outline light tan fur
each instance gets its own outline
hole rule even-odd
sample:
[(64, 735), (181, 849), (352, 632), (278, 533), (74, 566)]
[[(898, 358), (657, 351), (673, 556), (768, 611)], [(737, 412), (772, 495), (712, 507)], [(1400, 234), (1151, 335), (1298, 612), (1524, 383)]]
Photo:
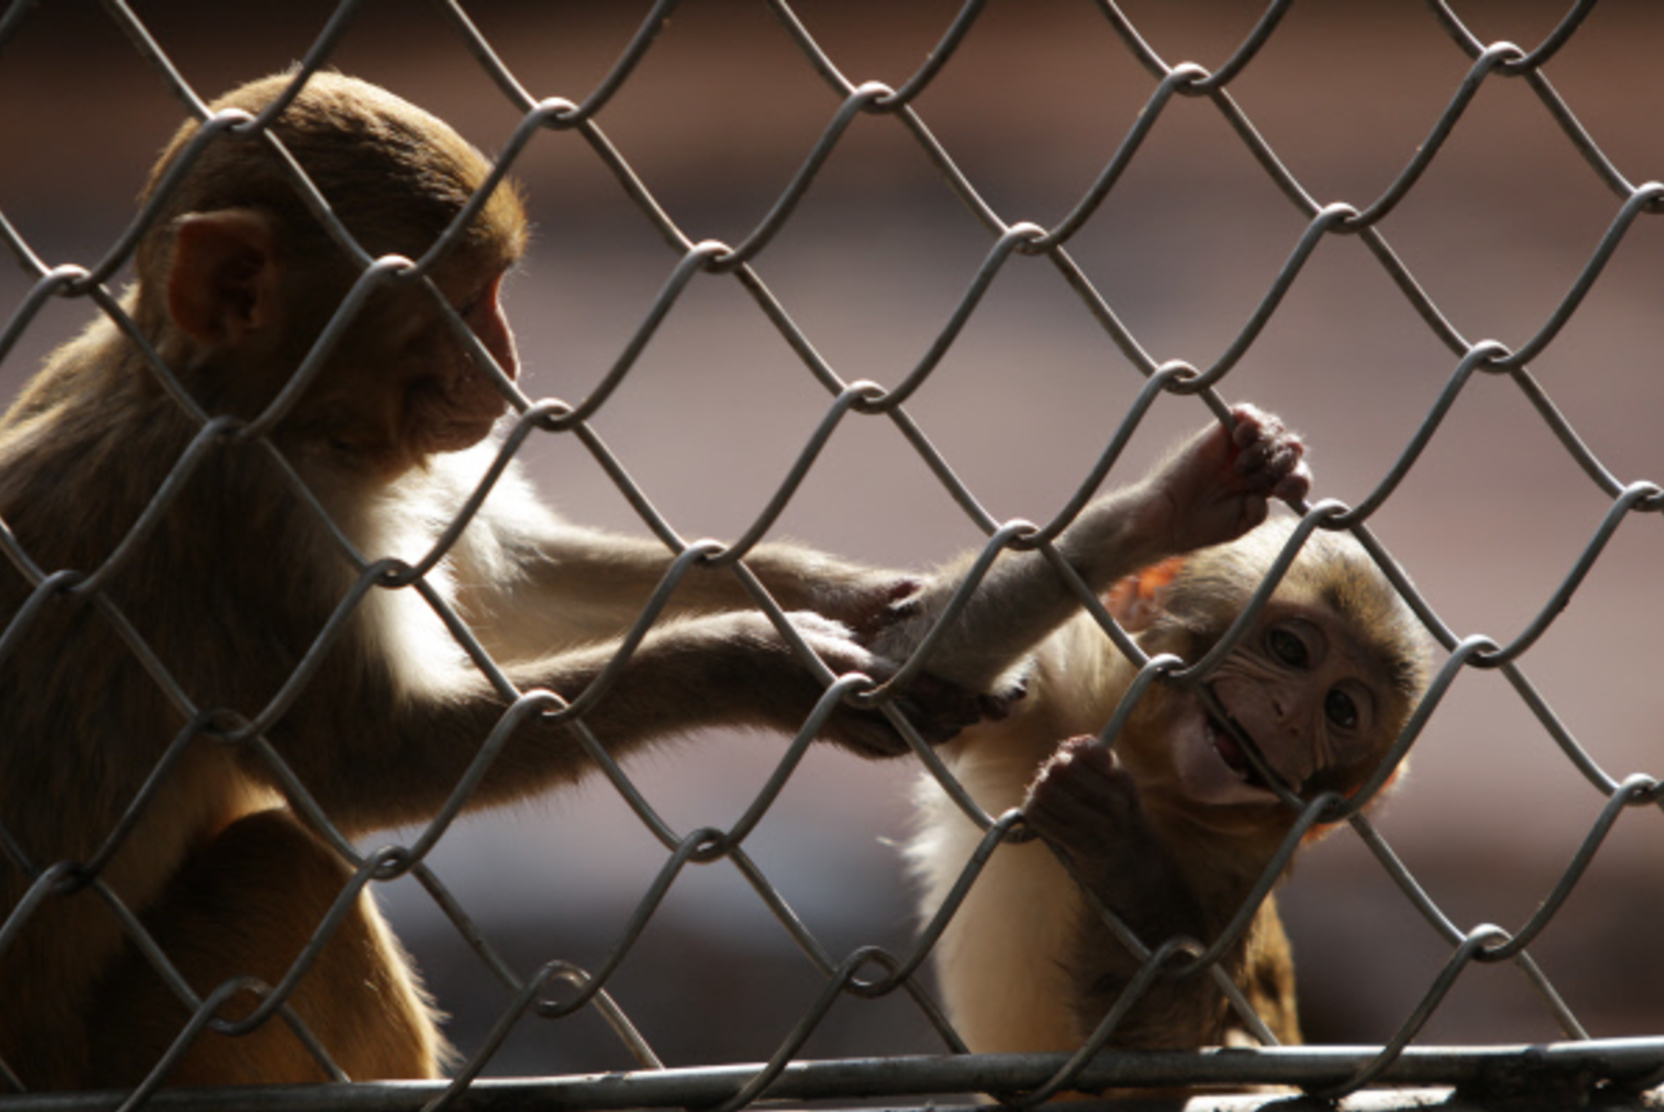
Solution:
[[(1074, 1049), (1081, 1042), (1063, 955), (1087, 904), (1049, 846), (1036, 840), (997, 849), (933, 951), (942, 1000), (960, 1035), (974, 1051), (1033, 1052)], [(1093, 732), (1107, 720), (1132, 671), (1090, 617), (1082, 613), (1045, 641), (1028, 664), (1027, 691), (1007, 720), (975, 724), (940, 750), (945, 762), (973, 799), (994, 818), (1025, 804), (1028, 787), (1061, 738)], [(984, 835), (931, 776), (919, 779), (915, 793), (917, 832), (907, 846), (908, 860), (920, 883), (919, 908), (926, 917), (942, 905)], [(1095, 682), (1083, 682), (1076, 669), (1099, 669)]]

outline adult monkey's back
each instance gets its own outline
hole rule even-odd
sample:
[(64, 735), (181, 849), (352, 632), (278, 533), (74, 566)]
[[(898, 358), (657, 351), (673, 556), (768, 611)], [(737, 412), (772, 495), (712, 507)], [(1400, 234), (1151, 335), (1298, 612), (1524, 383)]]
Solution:
[[(93, 861), (187, 722), (126, 644), (100, 600), (112, 603), (197, 707), (253, 719), (271, 705), (353, 589), (358, 572), (277, 463), (280, 454), (366, 560), (422, 558), (462, 505), (481, 463), (466, 458), (505, 410), (504, 400), (422, 283), (401, 280), (373, 293), (264, 443), (230, 435), (179, 469), (202, 427), (117, 327), (103, 319), (54, 354), (0, 424), (0, 515), (39, 570), (93, 573), (124, 543), (132, 546), (96, 595), (59, 593), (21, 623), (17, 645), (0, 663), (0, 821), (23, 859), (0, 862), (0, 898), (20, 929), (0, 960), (0, 1055), (32, 1089), (128, 1085), (145, 1076), (185, 1026), (189, 1013), (130, 942), (97, 891), (58, 886), (25, 913), (17, 909), (33, 883), (56, 863)], [(125, 310), (206, 415), (255, 419), (291, 381), (361, 272), (323, 229), (262, 137), (225, 132), (205, 147), (140, 242)], [(204, 732), (191, 738), (98, 876), (135, 912), (199, 995), (244, 974), (276, 985), (340, 895), (348, 866), (288, 808), (265, 762)], [(445, 803), (508, 705), (415, 591), (372, 589), (264, 735), (336, 826), (348, 835), (429, 817)], [(542, 687), (575, 699), (608, 663), (670, 563), (664, 546), (575, 528), (552, 515), (511, 472), (426, 580), (464, 619), (519, 691)], [(616, 756), (683, 730), (720, 723), (798, 730), (823, 690), (729, 573), (695, 569), (584, 722)], [(487, 179), (490, 165), (444, 123), (378, 88), (339, 75), (314, 74), (272, 128), (368, 254), (422, 258)], [(288, 1002), (352, 1078), (432, 1076), (444, 1047), (407, 960), (363, 897)], [(861, 645), (917, 582), (782, 546), (761, 546), (747, 563), (795, 617), (805, 640), (835, 672), (889, 670)], [(501, 185), (427, 275), (508, 377), (517, 373), (516, 350), (497, 295), (502, 276), (522, 253), (526, 221), (514, 189)], [(176, 1084), (305, 1080), (324, 1074), (281, 1020), (242, 1038), (206, 1033), (168, 1076)], [(591, 763), (574, 735), (531, 718), (516, 729), (468, 800), (475, 807), (500, 803), (579, 778)], [(880, 716), (840, 708), (824, 730), (831, 740), (870, 757), (902, 751), (903, 743)], [(935, 683), (915, 721), (937, 740), (975, 718), (976, 700)], [(238, 88), (213, 106), (259, 113), (289, 86), (281, 75)], [(34, 591), (24, 574), (0, 568), (0, 624), (15, 621)], [(158, 163), (152, 193), (197, 129), (187, 124)], [(142, 531), (133, 531), (170, 475), (184, 475)], [(244, 1015), (258, 1001), (245, 991), (221, 1015)]]

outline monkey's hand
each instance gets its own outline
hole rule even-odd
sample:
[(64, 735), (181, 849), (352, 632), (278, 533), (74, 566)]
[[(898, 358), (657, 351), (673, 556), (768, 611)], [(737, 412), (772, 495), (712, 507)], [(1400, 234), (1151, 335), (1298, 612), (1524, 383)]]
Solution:
[[(984, 717), (996, 717), (1004, 709), (971, 691), (928, 675), (921, 675), (891, 699), (924, 740), (932, 745), (944, 742)], [(866, 648), (848, 626), (812, 612), (798, 611), (787, 614), (797, 632), (834, 673), (862, 672), (880, 684), (891, 678), (898, 665)], [(824, 737), (865, 757), (897, 756), (907, 751), (907, 742), (881, 711), (846, 705), (839, 707), (827, 722)]]
[(1023, 810), (1028, 827), (1081, 860), (1124, 856), (1122, 845), (1151, 837), (1133, 777), (1123, 768), (1111, 749), (1089, 735), (1065, 740), (1041, 768), (1029, 791)]
[(1303, 459), (1305, 447), (1298, 435), (1286, 428), (1277, 417), (1243, 403), (1231, 409), (1234, 428), (1214, 424), (1190, 439), (1153, 472), (1140, 486), (1145, 514), (1140, 530), (1161, 550), (1160, 558), (1234, 540), (1265, 520), (1271, 497), (1293, 502), (1302, 500), (1310, 488), (1311, 474)]
[(1066, 740), (1045, 764), (1030, 789), (1023, 811), (1029, 828), (1068, 853), (1077, 878), (1153, 947), (1175, 934), (1194, 935), (1203, 925), (1190, 891), (1141, 805), (1136, 781), (1110, 749), (1088, 735)]
[(926, 581), (918, 576), (860, 569), (857, 573), (836, 578), (828, 577), (816, 586), (818, 604), (815, 609), (848, 625), (863, 643), (871, 643), (892, 625), (915, 611)]
[(872, 567), (849, 561), (788, 542), (769, 542), (755, 548), (745, 559), (746, 566), (759, 577), (780, 604), (790, 611), (811, 611), (849, 627), (862, 641), (869, 641), (895, 620), (899, 608), (922, 590), (925, 581), (915, 574)]
[[(1073, 874), (1152, 951), (1172, 937), (1185, 937), (1206, 944), (1220, 926), (1210, 917), (1141, 806), (1136, 779), (1092, 736), (1065, 741), (1042, 769), (1024, 806), (1029, 826), (1067, 853)], [(1134, 1047), (1193, 1047), (1218, 1041), (1225, 1004), (1206, 976), (1162, 978), (1149, 985), (1111, 1037), (1111, 1045)], [(1097, 914), (1081, 916), (1063, 961), (1073, 1009), (1083, 1040), (1121, 999), (1143, 964)], [(1215, 909), (1227, 917), (1236, 908)]]

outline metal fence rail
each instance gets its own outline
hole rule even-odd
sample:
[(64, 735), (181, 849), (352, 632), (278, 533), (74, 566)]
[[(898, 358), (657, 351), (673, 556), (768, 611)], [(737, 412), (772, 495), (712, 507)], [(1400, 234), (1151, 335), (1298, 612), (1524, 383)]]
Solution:
[[(465, 790), (409, 845), (351, 858), (357, 876), (317, 938), (327, 938), (361, 887), (406, 874), (416, 876), (512, 998), (494, 1030), (444, 1085), (330, 1087), (237, 1094), (238, 1106), (459, 1107), (535, 1100), (567, 1107), (744, 1105), (758, 1099), (892, 1098), (996, 1090), (1020, 1104), (1069, 1085), (1282, 1084), (1333, 1097), (1371, 1085), (1445, 1085), (1504, 1096), (1544, 1085), (1581, 1095), (1598, 1086), (1630, 1095), (1664, 1082), (1664, 1019), (1623, 1039), (1593, 1039), (1529, 951), (1583, 877), (1611, 829), (1629, 812), (1664, 807), (1664, 781), (1605, 767), (1558, 718), (1525, 669), (1529, 654), (1574, 596), (1618, 530), (1664, 508), (1664, 481), (1625, 482), (1575, 430), (1529, 367), (1567, 328), (1619, 248), (1664, 207), (1664, 183), (1631, 179), (1657, 166), (1623, 167), (1605, 154), (1549, 79), (1554, 61), (1597, 7), (1596, 0), (1572, 2), (1554, 30), (1536, 44), (1487, 43), (1468, 30), (1451, 3), (1429, 0), (1425, 13), (1469, 67), (1416, 150), (1379, 196), (1324, 204), (1283, 164), (1231, 90), (1275, 39), (1292, 0), (1273, 1), (1225, 63), (1213, 69), (1164, 59), (1111, 0), (1095, 5), (1115, 45), (1150, 74), (1148, 98), (1095, 179), (1064, 217), (1045, 227), (998, 212), (931, 129), (922, 101), (984, 15), (984, 2), (967, 0), (918, 69), (897, 86), (846, 73), (785, 0), (766, 2), (827, 92), (828, 122), (766, 215), (735, 243), (700, 239), (677, 224), (608, 136), (600, 117), (651, 54), (678, 3), (659, 0), (605, 76), (590, 89), (546, 93), (560, 75), (510, 71), (459, 0), (437, 0), (437, 9), (522, 121), (496, 159), (506, 175), (541, 134), (575, 131), (678, 262), (608, 373), (581, 400), (534, 399), (510, 384), (518, 414), (500, 447), (505, 462), (535, 437), (575, 437), (613, 480), (655, 534), (676, 547), (676, 535), (592, 426), (631, 374), (640, 353), (698, 275), (730, 275), (826, 394), (820, 422), (761, 515), (722, 558), (735, 560), (771, 531), (844, 421), (890, 421), (994, 547), (1018, 535), (984, 509), (908, 409), (1012, 259), (1037, 255), (1051, 265), (1145, 386), (1108, 438), (1095, 485), (1160, 394), (1201, 394), (1221, 414), (1232, 372), (1261, 336), (1324, 243), (1356, 237), (1450, 358), (1447, 384), (1393, 465), (1355, 506), (1324, 500), (1306, 513), (1305, 529), (1351, 529), (1364, 541), (1448, 654), (1394, 754), (1409, 750), (1458, 678), (1475, 670), (1498, 670), (1604, 804), (1555, 888), (1519, 929), (1458, 926), (1363, 814), (1349, 819), (1356, 835), (1448, 949), (1448, 960), (1394, 1036), (1381, 1046), (1280, 1048), (1151, 1055), (1100, 1049), (1115, 1033), (1105, 1028), (1075, 1056), (969, 1056), (934, 1008), (918, 972), (940, 922), (906, 953), (869, 945), (840, 956), (813, 933), (750, 856), (742, 840), (779, 793), (814, 731), (846, 687), (833, 687), (752, 807), (731, 829), (675, 830), (592, 740), (586, 742), (606, 775), (669, 854), (603, 965), (588, 969), (557, 960), (524, 977), (497, 951), (424, 859), (467, 800)], [(852, 124), (866, 117), (894, 117), (988, 235), (985, 258), (925, 353), (907, 373), (885, 386), (847, 379), (826, 360), (755, 269), (841, 146)], [(1372, 537), (1369, 523), (1409, 475), (1463, 393), (1484, 378), (1511, 383), (1611, 507), (1572, 568), (1517, 638), (1505, 645), (1449, 626)], [(1091, 223), (1175, 104), (1187, 99), (1210, 103), (1305, 226), (1237, 336), (1208, 367), (1152, 356), (1070, 252), (1073, 239)], [(1560, 300), (1523, 344), (1465, 337), (1395, 251), (1382, 225), (1415, 191), (1484, 88), (1520, 81), (1611, 197), (1609, 226)], [(705, 1070), (668, 1069), (605, 989), (685, 867), (720, 857), (732, 863), (824, 977), (824, 990), (766, 1063)], [(1536, 987), (1566, 1040), (1546, 1047), (1439, 1048), (1410, 1045), (1466, 968), (1512, 961)], [(601, 1009), (641, 1067), (638, 1073), (506, 1083), (478, 1078), (514, 1027), (592, 1008)], [(809, 1063), (799, 1052), (840, 998), (909, 994), (943, 1038), (942, 1057)], [(0, 236), (34, 286), (0, 330), (1, 362), (54, 298), (83, 298), (120, 323), (126, 319), (111, 288), (150, 216), (143, 212), (95, 265), (59, 265), (42, 258), (1, 210)], [(0, 528), (0, 551), (37, 586), (29, 607), (2, 619), (0, 658), (27, 649), (31, 621), (57, 591), (94, 591), (113, 568), (42, 568), (8, 531)], [(102, 0), (102, 10), (191, 115), (205, 122), (202, 143), (242, 118), (211, 118), (202, 95), (150, 34), (141, 5)], [(0, 926), (0, 950), (59, 887), (86, 879), (81, 862), (28, 862), (0, 817), (0, 849), (36, 878), (29, 895)], [(6, 1108), (191, 1107), (220, 1096), (158, 1093), (166, 1063), (134, 1094), (0, 1097)], [(366, 4), (342, 0), (300, 65), (296, 81), (327, 65)], [(188, 719), (204, 715), (135, 633), (128, 640)], [(36, 0), (14, 0), (0, 17), (0, 67), (10, 42), (40, 14)], [(327, 830), (329, 818), (256, 735), (251, 738), (309, 818)], [(91, 879), (160, 968), (168, 965), (131, 912), (96, 876)], [(176, 1048), (212, 1021), (221, 993), (193, 1002), (197, 1019)], [(989, 849), (1021, 823), (1016, 816), (985, 816)], [(1262, 886), (1268, 889), (1298, 844), (1291, 838)], [(387, 569), (364, 568), (354, 605)], [(507, 714), (498, 734), (537, 704), (523, 701)], [(200, 445), (233, 430), (207, 421)], [(371, 290), (377, 262), (359, 252)], [(977, 864), (969, 865), (960, 890), (976, 882)], [(688, 548), (679, 569), (703, 554)]]

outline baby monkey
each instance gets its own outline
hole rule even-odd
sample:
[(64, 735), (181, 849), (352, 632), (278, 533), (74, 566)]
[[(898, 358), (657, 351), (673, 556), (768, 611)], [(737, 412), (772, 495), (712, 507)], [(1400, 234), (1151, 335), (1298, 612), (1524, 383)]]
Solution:
[[(1396, 739), (1429, 681), (1430, 641), (1400, 597), (1352, 537), (1317, 532), (1309, 537), (1270, 600), (1204, 682), (1229, 723), (1215, 716), (1194, 682), (1154, 682), (1143, 692), (1117, 735), (1098, 741), (1139, 671), (1086, 612), (1070, 616), (1061, 581), (1036, 553), (1004, 553), (926, 663), (933, 673), (971, 685), (1019, 682), (1026, 691), (1006, 717), (972, 726), (942, 750), (946, 763), (974, 799), (993, 816), (1017, 807), (1042, 841), (1003, 845), (994, 853), (934, 949), (947, 1014), (973, 1052), (1070, 1051), (1085, 1043), (1142, 966), (1082, 894), (1083, 884), (1152, 950), (1178, 935), (1210, 945), (1238, 912), (1299, 815), (1274, 793), (1243, 748), (1244, 739), (1274, 775), (1303, 797), (1359, 789)], [(1195, 436), (1141, 483), (1091, 504), (1057, 545), (1145, 653), (1198, 662), (1236, 620), (1291, 533), (1286, 519), (1262, 525), (1269, 497), (1302, 499), (1309, 483), (1301, 442), (1266, 414), (1238, 406), (1232, 431), (1216, 426)], [(1109, 1045), (1132, 1048), (1188, 1048), (1227, 1041), (1234, 1018), (1222, 992), (1204, 974), (1157, 978), (1113, 1030)], [(1270, 899), (1222, 962), (1280, 1042), (1299, 1041), (1290, 949)], [(934, 915), (983, 836), (932, 778), (918, 791), (922, 823), (908, 853), (923, 881), (922, 912)], [(943, 574), (890, 636), (918, 638), (941, 611), (959, 576)], [(1088, 533), (1095, 561), (1077, 559), (1076, 536)]]

